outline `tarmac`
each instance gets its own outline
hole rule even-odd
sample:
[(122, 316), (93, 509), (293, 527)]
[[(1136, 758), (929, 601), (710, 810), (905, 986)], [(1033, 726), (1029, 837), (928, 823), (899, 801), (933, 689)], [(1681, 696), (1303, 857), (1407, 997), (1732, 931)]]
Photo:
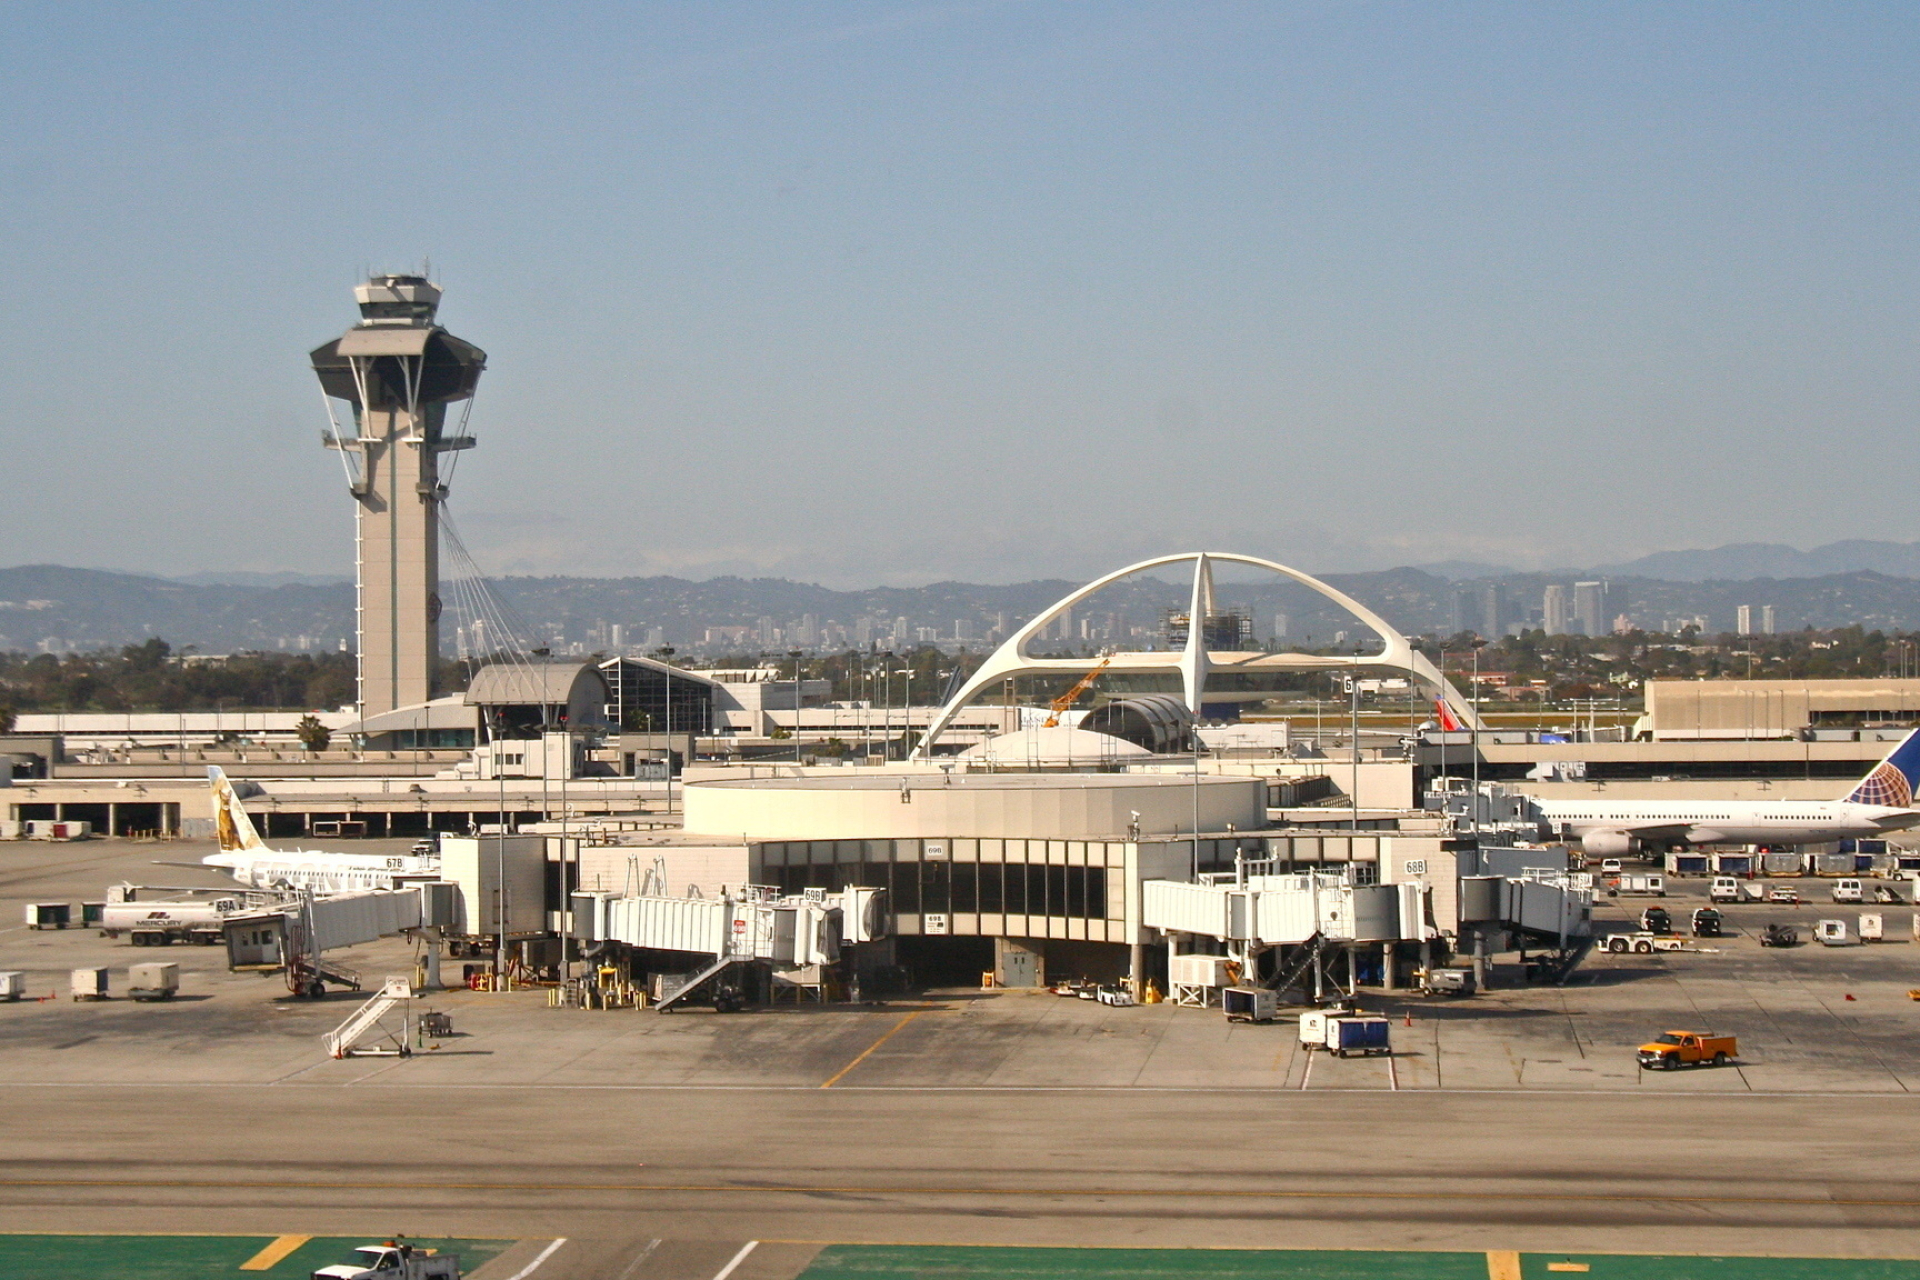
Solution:
[[(0, 1128), (0, 1231), (458, 1237), (502, 1242), (479, 1280), (584, 1277), (761, 1280), (865, 1274), (1099, 1274), (1398, 1275), (1389, 1255), (1420, 1254), (1429, 1275), (1533, 1276), (1557, 1260), (1613, 1275), (1796, 1275), (1794, 1258), (1920, 1259), (1919, 1083), (1920, 961), (1908, 907), (1734, 906), (1724, 911), (1734, 934), (1683, 954), (1593, 954), (1565, 986), (1527, 985), (1509, 963), (1492, 991), (1459, 1000), (1368, 993), (1394, 1020), (1392, 1057), (1342, 1060), (1301, 1050), (1292, 1023), (1228, 1024), (1217, 1009), (1109, 1006), (1029, 992), (942, 991), (874, 1006), (783, 1007), (745, 1012), (548, 1009), (543, 993), (440, 992), (419, 1003), (450, 1015), (455, 1035), (408, 1058), (326, 1059), (319, 1042), (361, 999), (294, 1000), (276, 980), (229, 972), (218, 948), (136, 949), (86, 931), (27, 931), (24, 902), (95, 899), (115, 880), (222, 885), (211, 873), (149, 864), (198, 859), (200, 846), (0, 844), (0, 968), (25, 971), (32, 1000), (0, 1008), (0, 1058), (14, 1122)], [(111, 964), (116, 995), (130, 963), (177, 960), (184, 990), (176, 1001), (75, 1003), (65, 993), (73, 966)], [(1738, 1065), (1651, 1074), (1634, 1066), (1633, 1047), (1667, 1028), (1738, 1035)], [(1760, 949), (1761, 923), (1856, 917), (1878, 909), (1893, 941), (1847, 948)], [(413, 969), (412, 947), (397, 940), (345, 954), (369, 985)], [(1602, 930), (1624, 929), (1643, 901), (1603, 905)], [(1677, 921), (1704, 896), (1704, 883), (1678, 882)], [(1255, 1251), (1231, 1266), (1213, 1253), (1164, 1257), (1153, 1250)], [(1920, 1276), (1920, 1269), (1831, 1269), (1818, 1274)], [(1091, 1246), (1148, 1251), (1138, 1259), (1077, 1256)], [(908, 1258), (886, 1248), (962, 1249)]]

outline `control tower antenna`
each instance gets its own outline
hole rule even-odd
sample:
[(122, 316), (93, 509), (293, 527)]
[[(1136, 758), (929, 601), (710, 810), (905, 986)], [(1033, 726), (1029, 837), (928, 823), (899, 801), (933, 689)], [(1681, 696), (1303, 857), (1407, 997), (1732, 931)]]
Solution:
[(434, 323), (441, 291), (421, 274), (373, 274), (353, 291), (363, 319), (344, 335), (313, 350), (310, 360), (326, 397), (352, 406), (353, 436), (325, 432), (325, 443), (358, 461), (348, 468), (349, 489), (356, 501), (356, 558), (359, 715), (365, 718), (430, 700), (438, 655), (440, 514), (448, 490), (439, 473), (440, 454), (473, 447), (472, 437), (444, 431), (448, 404), (471, 400), (485, 366), (485, 353)]

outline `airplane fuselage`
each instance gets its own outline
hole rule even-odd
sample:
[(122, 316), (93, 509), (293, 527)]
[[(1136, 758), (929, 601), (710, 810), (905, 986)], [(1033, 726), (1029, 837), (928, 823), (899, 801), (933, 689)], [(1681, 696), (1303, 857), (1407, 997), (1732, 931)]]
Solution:
[(211, 855), (205, 862), (222, 869), (242, 884), (257, 888), (289, 887), (327, 894), (394, 888), (403, 878), (438, 875), (438, 858), (407, 855), (390, 856), (262, 849), (258, 853), (240, 852)]
[(1620, 834), (1651, 844), (1754, 844), (1805, 845), (1837, 840), (1879, 837), (1920, 824), (1920, 811), (1840, 801), (1537, 801), (1533, 804), (1541, 822), (1556, 836), (1584, 840), (1589, 834)]

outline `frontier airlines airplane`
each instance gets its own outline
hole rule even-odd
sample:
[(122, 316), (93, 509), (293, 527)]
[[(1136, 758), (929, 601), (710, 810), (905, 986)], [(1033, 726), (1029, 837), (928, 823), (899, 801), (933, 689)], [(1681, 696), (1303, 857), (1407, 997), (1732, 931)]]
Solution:
[(208, 769), (219, 852), (204, 857), (201, 864), (221, 869), (242, 884), (257, 888), (303, 888), (320, 895), (396, 887), (398, 878), (438, 875), (438, 856), (360, 854), (268, 848), (257, 833), (229, 780), (218, 767)]
[(1913, 807), (1915, 792), (1920, 789), (1920, 730), (1913, 731), (1841, 799), (1833, 801), (1669, 801), (1533, 800), (1536, 815), (1555, 837), (1578, 841), (1589, 856), (1620, 857), (1650, 847), (1723, 843), (1801, 845), (1851, 838), (1875, 838), (1920, 825), (1920, 810)]

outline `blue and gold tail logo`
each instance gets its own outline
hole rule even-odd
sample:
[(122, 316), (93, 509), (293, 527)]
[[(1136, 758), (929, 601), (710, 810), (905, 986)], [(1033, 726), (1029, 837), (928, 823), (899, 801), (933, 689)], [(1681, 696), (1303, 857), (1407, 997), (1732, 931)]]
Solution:
[(1913, 806), (1916, 784), (1920, 779), (1920, 729), (1909, 735), (1870, 773), (1846, 797), (1847, 802), (1897, 808), (1909, 808)]

